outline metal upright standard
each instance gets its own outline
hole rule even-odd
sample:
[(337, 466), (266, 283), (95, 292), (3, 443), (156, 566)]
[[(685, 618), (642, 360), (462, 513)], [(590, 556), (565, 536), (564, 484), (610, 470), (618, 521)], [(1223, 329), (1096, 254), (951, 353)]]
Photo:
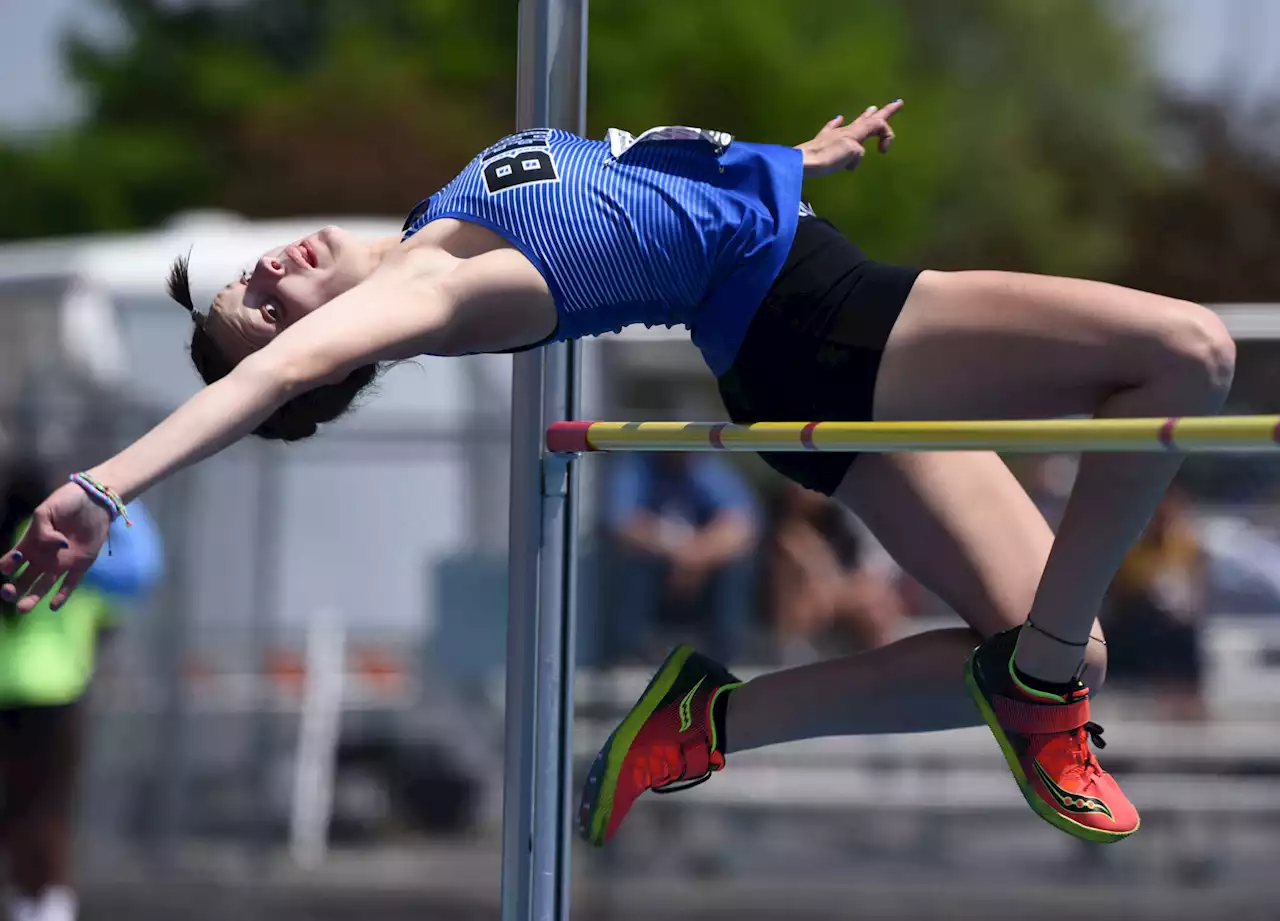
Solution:
[[(571, 745), (575, 559), (572, 481), (575, 475), (573, 461), (544, 450), (545, 426), (576, 417), (579, 350), (575, 344), (559, 344), (517, 355), (513, 363), (509, 591), (506, 676), (506, 708), (501, 903), (501, 921), (567, 921), (569, 914), (569, 823), (572, 776)], [(548, 127), (584, 133), (587, 0), (520, 0), (517, 129)]]

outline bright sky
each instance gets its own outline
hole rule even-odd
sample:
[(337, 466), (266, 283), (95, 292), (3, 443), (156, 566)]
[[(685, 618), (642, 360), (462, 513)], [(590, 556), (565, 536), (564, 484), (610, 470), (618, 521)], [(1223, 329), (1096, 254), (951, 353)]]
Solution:
[[(1280, 3), (1275, 0), (1115, 0), (1118, 6), (1135, 4), (1154, 10), (1161, 24), (1153, 38), (1153, 50), (1164, 73), (1174, 82), (1208, 92), (1220, 92), (1224, 75), (1229, 75), (1228, 86), (1248, 96), (1264, 85), (1280, 86)], [(76, 97), (59, 69), (58, 36), (73, 23), (94, 31), (111, 30), (112, 24), (103, 14), (100, 0), (0, 0), (0, 128), (37, 128), (65, 120), (76, 111)]]

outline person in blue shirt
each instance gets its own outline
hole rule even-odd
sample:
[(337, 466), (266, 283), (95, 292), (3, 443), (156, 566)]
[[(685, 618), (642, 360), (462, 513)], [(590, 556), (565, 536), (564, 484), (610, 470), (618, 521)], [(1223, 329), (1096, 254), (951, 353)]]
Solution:
[[(269, 251), (218, 292), (208, 313), (195, 310), (185, 259), (173, 266), (170, 291), (196, 321), (190, 351), (208, 386), (132, 445), (59, 489), (41, 504), (23, 541), (0, 558), (1, 595), (25, 612), (50, 593), (57, 609), (81, 581), (128, 502), (156, 483), (252, 434), (296, 442), (346, 411), (384, 364), (422, 356), (508, 352), (639, 324), (686, 325), (715, 379), (729, 417), (737, 422), (1096, 417), (1180, 417), (1219, 413), (1234, 377), (1235, 345), (1222, 320), (1200, 304), (1092, 281), (992, 271), (942, 271), (887, 265), (872, 258), (804, 202), (803, 184), (856, 169), (872, 144), (887, 153), (903, 103), (898, 99), (847, 120), (837, 115), (795, 148), (742, 141), (722, 132), (670, 126), (591, 140), (548, 128), (519, 132), (478, 153), (449, 184), (413, 209), (402, 233), (369, 241), (331, 227)], [(987, 725), (1033, 813), (1063, 832), (1092, 842), (1115, 842), (1139, 830), (1139, 813), (1094, 754), (1101, 729), (1091, 719), (1090, 696), (1104, 678), (1105, 648), (1096, 621), (1103, 594), (1182, 463), (1173, 449), (1163, 454), (1092, 453), (1084, 456), (1056, 537), (1007, 467), (994, 452), (839, 455), (822, 452), (764, 453), (765, 462), (800, 485), (835, 497), (861, 518), (900, 565), (963, 617), (968, 626), (915, 635), (864, 654), (764, 675), (742, 685), (724, 665), (683, 645), (670, 656), (595, 762), (584, 787), (580, 830), (595, 845), (609, 840), (641, 793), (709, 779), (733, 752), (819, 736)]]
[(647, 657), (658, 626), (668, 634), (691, 633), (709, 653), (723, 661), (737, 661), (752, 619), (753, 557), (759, 530), (759, 508), (753, 493), (733, 466), (713, 455), (627, 454), (610, 459), (606, 517), (614, 560), (605, 607), (605, 632), (609, 639), (609, 659), (614, 662)]

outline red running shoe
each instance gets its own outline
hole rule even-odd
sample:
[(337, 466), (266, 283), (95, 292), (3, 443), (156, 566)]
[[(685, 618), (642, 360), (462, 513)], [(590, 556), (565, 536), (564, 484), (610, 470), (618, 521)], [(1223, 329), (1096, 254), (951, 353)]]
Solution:
[(725, 766), (724, 754), (719, 750), (713, 708), (720, 695), (742, 684), (726, 669), (687, 646), (679, 646), (668, 657), (631, 711), (609, 738), (591, 766), (584, 789), (579, 814), (579, 834), (591, 844), (601, 846), (612, 838), (637, 798), (648, 789), (660, 794), (675, 792), (700, 784)]
[(1114, 843), (1139, 830), (1139, 814), (1112, 776), (1101, 768), (1089, 743), (1103, 749), (1102, 728), (1090, 720), (1089, 690), (1080, 682), (1065, 696), (1024, 690), (1013, 680), (1011, 664), (1017, 636), (1017, 629), (996, 635), (977, 648), (966, 665), (966, 685), (1000, 747), (1024, 797), (1033, 810), (1052, 825), (1076, 837), (1095, 842)]

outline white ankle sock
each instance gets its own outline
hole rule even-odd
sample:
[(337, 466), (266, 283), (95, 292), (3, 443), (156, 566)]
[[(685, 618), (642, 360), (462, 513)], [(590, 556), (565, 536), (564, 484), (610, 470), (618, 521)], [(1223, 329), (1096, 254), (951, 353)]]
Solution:
[(46, 889), (37, 898), (11, 897), (8, 905), (9, 921), (76, 921), (78, 910), (77, 898), (74, 891), (68, 887), (59, 886)]

